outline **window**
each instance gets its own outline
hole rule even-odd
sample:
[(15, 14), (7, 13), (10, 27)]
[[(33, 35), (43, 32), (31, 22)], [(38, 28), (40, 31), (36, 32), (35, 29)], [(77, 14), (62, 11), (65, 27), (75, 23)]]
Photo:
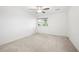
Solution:
[(38, 26), (48, 26), (47, 19), (49, 18), (39, 18), (38, 21)]

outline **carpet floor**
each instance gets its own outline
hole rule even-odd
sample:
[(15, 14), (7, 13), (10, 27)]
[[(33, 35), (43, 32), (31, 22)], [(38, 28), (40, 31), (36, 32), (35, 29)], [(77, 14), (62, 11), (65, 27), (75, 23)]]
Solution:
[(59, 36), (52, 35), (46, 34), (35, 34), (29, 37), (27, 37), (20, 39), (17, 40), (3, 45), (1, 46), (0, 47), (0, 52), (77, 52), (76, 48), (75, 48), (71, 42), (67, 37)]

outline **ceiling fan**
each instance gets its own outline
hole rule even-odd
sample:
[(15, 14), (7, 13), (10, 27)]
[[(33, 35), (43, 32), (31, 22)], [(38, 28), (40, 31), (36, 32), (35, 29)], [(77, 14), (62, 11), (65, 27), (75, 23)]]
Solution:
[(49, 10), (51, 8), (47, 7), (41, 6), (36, 6), (29, 9), (32, 10), (36, 10), (37, 13), (47, 13), (45, 11)]

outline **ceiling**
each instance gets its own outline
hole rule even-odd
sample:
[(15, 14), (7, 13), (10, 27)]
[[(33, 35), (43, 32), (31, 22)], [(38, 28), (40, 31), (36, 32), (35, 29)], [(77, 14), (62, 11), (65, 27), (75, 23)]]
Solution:
[[(35, 15), (37, 17), (44, 16), (48, 16), (52, 14), (61, 13), (67, 13), (69, 8), (70, 7), (64, 6), (43, 6), (43, 8), (49, 8), (49, 10), (45, 10), (44, 9), (45, 13), (37, 13), (37, 10), (30, 10), (32, 9), (36, 9), (36, 6), (28, 6), (26, 7), (29, 14), (31, 15)], [(26, 9), (25, 8), (25, 10), (26, 10)]]

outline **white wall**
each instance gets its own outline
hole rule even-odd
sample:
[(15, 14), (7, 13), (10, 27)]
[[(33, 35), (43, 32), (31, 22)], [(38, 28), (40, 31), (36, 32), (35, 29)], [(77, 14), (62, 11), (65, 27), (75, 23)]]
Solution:
[(47, 16), (48, 18), (48, 27), (45, 27), (41, 26), (37, 28), (39, 29), (37, 29), (39, 33), (46, 33), (56, 35), (66, 36), (67, 32), (67, 18), (66, 20), (67, 16), (65, 12), (59, 12), (61, 13), (56, 13), (49, 15), (51, 16)]
[(79, 6), (74, 6), (76, 7), (71, 7), (69, 13), (69, 35), (70, 39), (77, 49), (79, 50)]
[(35, 28), (35, 17), (32, 16), (28, 14), (28, 12), (23, 9), (25, 7), (0, 7), (0, 45), (14, 40), (28, 36), (34, 33), (35, 29), (34, 26)]

